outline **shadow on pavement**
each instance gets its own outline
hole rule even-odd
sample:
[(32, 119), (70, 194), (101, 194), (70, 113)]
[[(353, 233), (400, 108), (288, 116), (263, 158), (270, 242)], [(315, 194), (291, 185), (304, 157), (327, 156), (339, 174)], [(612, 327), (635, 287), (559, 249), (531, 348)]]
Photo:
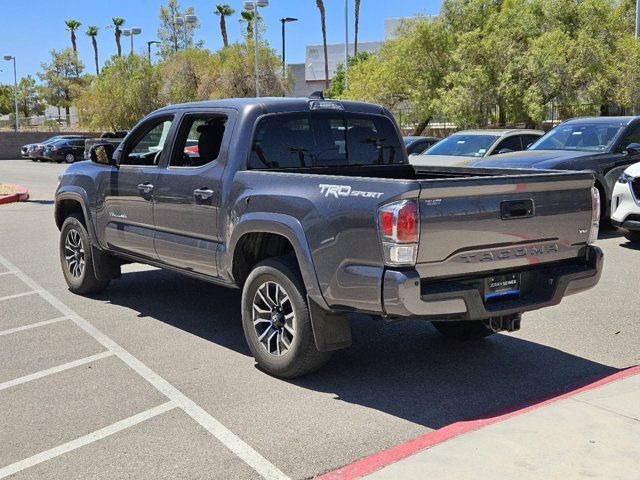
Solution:
[[(429, 323), (415, 320), (389, 324), (359, 314), (352, 319), (353, 343), (351, 348), (336, 352), (328, 365), (319, 372), (289, 382), (300, 387), (333, 394), (338, 400), (368, 407), (434, 429), (462, 420), (473, 418), (527, 401), (558, 393), (588, 379), (618, 370), (547, 346), (501, 334), (476, 342), (459, 342), (448, 340), (438, 334)], [(245, 344), (240, 317), (240, 291), (219, 287), (160, 270), (126, 273), (97, 298), (138, 311), (140, 316), (149, 316), (210, 341), (246, 355), (251, 355)], [(562, 325), (558, 323), (558, 335), (568, 335)], [(525, 314), (523, 328), (528, 328)]]

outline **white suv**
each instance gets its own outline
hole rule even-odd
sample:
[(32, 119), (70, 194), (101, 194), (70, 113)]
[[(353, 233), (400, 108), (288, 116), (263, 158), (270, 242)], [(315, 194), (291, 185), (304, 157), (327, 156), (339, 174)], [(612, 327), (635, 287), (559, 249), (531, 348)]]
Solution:
[(621, 230), (629, 241), (633, 242), (640, 243), (640, 163), (636, 163), (628, 167), (623, 173), (617, 182), (614, 187), (611, 208), (611, 218), (612, 224)]

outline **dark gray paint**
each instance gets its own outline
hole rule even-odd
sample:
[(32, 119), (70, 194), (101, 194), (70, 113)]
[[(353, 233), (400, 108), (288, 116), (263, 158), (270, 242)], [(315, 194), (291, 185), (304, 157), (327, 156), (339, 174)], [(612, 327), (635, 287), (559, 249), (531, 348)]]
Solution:
[[(414, 271), (418, 278), (433, 274), (441, 277), (485, 271), (485, 266), (463, 267), (450, 259), (462, 251), (478, 252), (525, 242), (534, 246), (544, 237), (561, 245), (561, 257), (584, 263), (586, 236), (577, 234), (579, 229), (589, 227), (591, 173), (535, 173), (492, 170), (492, 178), (480, 170), (413, 173), (409, 168), (405, 179), (383, 178), (390, 169), (369, 177), (328, 175), (308, 173), (244, 170), (257, 118), (267, 113), (308, 111), (307, 99), (239, 99), (178, 105), (160, 110), (141, 122), (115, 151), (119, 157), (138, 128), (152, 118), (170, 113), (176, 116), (168, 144), (157, 167), (109, 167), (83, 161), (70, 167), (63, 177), (57, 195), (58, 200), (72, 193), (89, 208), (87, 218), (95, 223), (96, 241), (102, 248), (135, 260), (165, 267), (217, 283), (233, 285), (232, 269), (235, 247), (245, 233), (268, 232), (285, 236), (293, 245), (310, 298), (324, 309), (353, 310), (384, 314), (383, 285), (386, 271), (377, 226), (377, 207), (396, 200), (419, 198), (422, 222), (418, 264)], [(226, 133), (222, 153), (217, 161), (196, 169), (169, 168), (169, 153), (184, 113), (209, 112), (224, 109), (233, 120)], [(534, 198), (538, 212), (532, 219), (507, 221), (500, 219), (500, 201)], [(320, 192), (319, 184), (350, 185), (354, 190), (382, 192), (381, 198), (327, 197)], [(343, 102), (346, 111), (391, 116), (384, 108), (364, 103)], [(541, 264), (558, 258), (532, 255), (524, 261), (497, 263), (492, 270)], [(210, 201), (200, 205), (193, 197), (193, 189), (205, 187), (215, 191)], [(147, 181), (156, 187), (149, 199), (139, 194), (136, 186)], [(118, 213), (126, 213), (127, 219), (118, 218)]]

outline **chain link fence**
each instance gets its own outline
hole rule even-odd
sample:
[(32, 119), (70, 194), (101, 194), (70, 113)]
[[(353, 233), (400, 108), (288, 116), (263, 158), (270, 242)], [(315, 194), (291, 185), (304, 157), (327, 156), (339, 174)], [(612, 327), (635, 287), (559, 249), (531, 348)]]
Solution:
[[(79, 119), (77, 113), (73, 113), (68, 115), (62, 114), (54, 116), (48, 115), (44, 115), (25, 117), (19, 117), (19, 131), (45, 132), (76, 131), (79, 125)], [(15, 130), (15, 125), (14, 116), (5, 116), (0, 119), (0, 131), (10, 131)]]

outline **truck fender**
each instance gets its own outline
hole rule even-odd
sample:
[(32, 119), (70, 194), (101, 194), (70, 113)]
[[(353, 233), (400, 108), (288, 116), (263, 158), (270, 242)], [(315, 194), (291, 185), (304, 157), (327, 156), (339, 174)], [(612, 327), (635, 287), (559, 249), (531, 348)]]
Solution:
[(227, 254), (222, 257), (220, 266), (222, 271), (232, 272), (234, 254), (236, 246), (243, 235), (251, 233), (271, 233), (280, 235), (288, 239), (294, 250), (308, 295), (323, 308), (328, 310), (328, 306), (321, 293), (309, 246), (301, 224), (298, 220), (288, 215), (274, 213), (252, 212), (239, 216), (227, 243), (228, 247)]
[(60, 229), (64, 220), (60, 217), (61, 213), (60, 210), (61, 201), (66, 200), (72, 200), (76, 201), (80, 204), (85, 219), (86, 227), (90, 237), (92, 244), (97, 245), (97, 242), (95, 228), (90, 210), (88, 207), (89, 203), (88, 197), (83, 188), (71, 185), (65, 185), (56, 193), (55, 200), (55, 220), (58, 227)]

